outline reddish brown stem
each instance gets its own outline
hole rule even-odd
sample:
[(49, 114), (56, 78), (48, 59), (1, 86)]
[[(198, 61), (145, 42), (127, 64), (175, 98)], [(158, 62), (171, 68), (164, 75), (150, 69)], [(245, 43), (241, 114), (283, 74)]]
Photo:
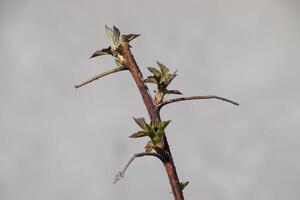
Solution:
[[(161, 121), (158, 109), (153, 100), (149, 92), (147, 87), (144, 83), (142, 79), (143, 78), (138, 66), (130, 50), (128, 43), (122, 43), (121, 46), (122, 55), (124, 56), (124, 60), (123, 64), (129, 69), (134, 79), (142, 97), (145, 105), (151, 120), (155, 125)], [(184, 200), (184, 198), (180, 185), (176, 170), (171, 153), (165, 133), (162, 139), (162, 151), (157, 153), (162, 155), (164, 159), (163, 163), (167, 172), (169, 180), (175, 200)]]

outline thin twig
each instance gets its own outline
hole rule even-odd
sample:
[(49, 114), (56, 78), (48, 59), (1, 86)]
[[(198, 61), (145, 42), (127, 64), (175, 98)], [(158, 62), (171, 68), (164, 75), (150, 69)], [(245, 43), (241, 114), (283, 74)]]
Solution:
[(95, 77), (92, 77), (86, 80), (81, 83), (74, 86), (75, 88), (76, 89), (87, 84), (96, 80), (105, 76), (121, 71), (127, 69), (127, 67), (123, 66), (122, 67), (118, 67), (102, 73), (94, 76)]
[(216, 99), (228, 102), (238, 106), (240, 104), (238, 103), (233, 101), (225, 98), (212, 95), (207, 95), (209, 96), (198, 96), (184, 97), (172, 99), (164, 101), (160, 104), (158, 106), (158, 110), (159, 110), (164, 106), (168, 104), (175, 103), (175, 102), (191, 100), (208, 99)]
[(149, 156), (153, 156), (158, 158), (162, 161), (164, 161), (164, 159), (160, 154), (156, 153), (147, 152), (143, 152), (141, 153), (137, 153), (132, 156), (132, 158), (128, 161), (123, 170), (118, 173), (115, 178), (113, 183), (115, 184), (117, 182), (122, 178), (123, 178), (126, 171), (129, 166), (133, 161), (134, 159), (138, 157)]

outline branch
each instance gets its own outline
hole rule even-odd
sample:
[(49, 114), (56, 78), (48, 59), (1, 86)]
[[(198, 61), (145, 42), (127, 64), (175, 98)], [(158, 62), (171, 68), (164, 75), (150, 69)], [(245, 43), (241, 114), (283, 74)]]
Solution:
[(133, 161), (134, 159), (138, 157), (149, 156), (153, 156), (159, 158), (163, 163), (164, 159), (161, 155), (157, 153), (143, 152), (141, 153), (137, 153), (132, 156), (132, 157), (125, 166), (123, 170), (118, 173), (115, 178), (113, 183), (115, 184), (116, 183), (122, 178), (123, 178), (126, 171), (129, 166)]
[(191, 100), (208, 99), (216, 99), (220, 100), (225, 101), (238, 106), (240, 104), (238, 103), (233, 101), (225, 98), (212, 95), (208, 95), (210, 96), (198, 96), (184, 97), (172, 99), (164, 101), (160, 104), (158, 106), (158, 110), (159, 110), (164, 106), (168, 104), (174, 103), (177, 102)]
[[(138, 66), (130, 50), (130, 47), (128, 43), (121, 43), (121, 51), (123, 56), (125, 60), (125, 66), (127, 66), (131, 73), (134, 79), (142, 97), (145, 105), (150, 117), (152, 123), (157, 124), (161, 121), (159, 113), (157, 107), (154, 102), (152, 97), (149, 92), (145, 84), (142, 79), (142, 75)], [(162, 150), (161, 154), (164, 159), (163, 163), (168, 176), (169, 181), (175, 200), (184, 200), (183, 193), (180, 186), (180, 182), (176, 170), (169, 146), (166, 135), (163, 133), (160, 144), (158, 144), (162, 146)]]
[(127, 67), (123, 66), (122, 67), (118, 67), (105, 72), (97, 75), (86, 80), (81, 83), (74, 86), (75, 90), (76, 89), (87, 84), (96, 80), (103, 77), (117, 72), (122, 71), (127, 69)]

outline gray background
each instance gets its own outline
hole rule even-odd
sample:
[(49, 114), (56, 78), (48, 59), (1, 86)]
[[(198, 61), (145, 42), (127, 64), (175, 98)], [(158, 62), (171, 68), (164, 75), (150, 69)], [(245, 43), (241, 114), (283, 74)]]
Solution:
[(73, 85), (93, 75), (111, 68), (115, 64), (110, 57), (87, 59), (95, 50), (108, 46), (104, 25), (116, 25), (125, 33), (142, 33), (141, 37), (132, 42), (133, 52), (145, 75), (147, 66), (154, 66), (156, 59), (167, 65), (173, 70), (178, 69), (179, 75), (171, 87), (182, 91), (186, 95), (215, 94), (238, 101), (242, 105), (238, 107), (215, 100), (206, 100), (180, 103), (166, 107), (162, 114), (163, 119), (172, 119), (167, 132), (179, 175), (182, 180), (189, 180), (190, 184), (185, 190), (186, 199), (259, 200), (296, 200), (300, 198), (300, 144), (299, 131), (300, 125), (299, 62), (300, 39), (299, 0), (259, 0), (165, 1), (151, 0), (101, 1), (97, 0), (81, 1), (1, 0), (0, 7), (0, 96), (0, 200), (42, 200), (157, 199), (172, 199), (166, 175), (160, 162), (152, 158), (137, 159), (131, 166), (125, 178), (116, 185), (111, 184), (115, 175), (121, 169), (132, 154), (143, 150), (147, 139), (131, 140), (127, 136), (138, 129), (131, 116), (148, 117), (136, 87), (129, 73), (123, 72), (102, 79), (78, 90), (73, 90)]

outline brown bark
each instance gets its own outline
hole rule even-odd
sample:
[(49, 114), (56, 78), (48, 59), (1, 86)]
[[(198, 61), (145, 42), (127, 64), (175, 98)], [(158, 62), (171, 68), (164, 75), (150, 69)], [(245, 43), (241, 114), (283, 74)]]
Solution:
[[(161, 121), (159, 111), (152, 98), (150, 94), (146, 85), (144, 84), (142, 75), (136, 62), (130, 50), (128, 43), (122, 43), (121, 46), (122, 55), (124, 56), (124, 64), (130, 71), (134, 79), (142, 97), (147, 110), (151, 120), (155, 125)], [(164, 159), (163, 163), (168, 176), (169, 180), (175, 200), (184, 200), (183, 192), (180, 187), (180, 182), (177, 175), (176, 170), (171, 153), (165, 133), (162, 139), (162, 145), (161, 143), (162, 150), (158, 152)]]

